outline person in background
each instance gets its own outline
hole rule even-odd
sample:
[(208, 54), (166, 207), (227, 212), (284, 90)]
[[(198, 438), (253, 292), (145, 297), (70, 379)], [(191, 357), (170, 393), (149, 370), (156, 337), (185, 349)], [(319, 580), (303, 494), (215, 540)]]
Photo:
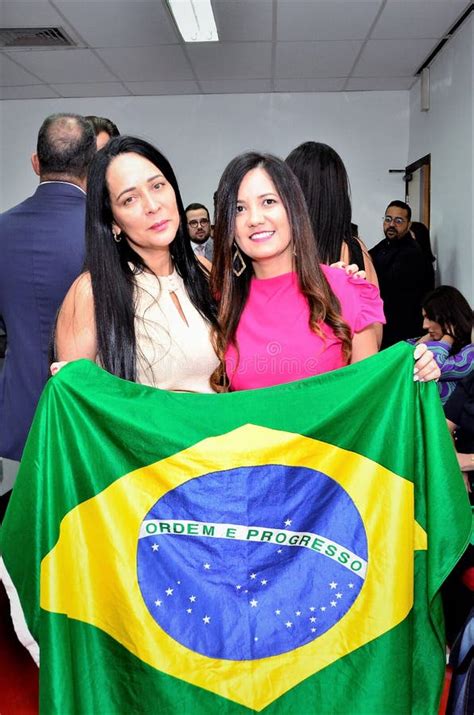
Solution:
[(3, 370), (0, 374), (0, 456), (17, 461), (21, 459), (24, 445), (38, 400), (49, 374), (49, 345), (57, 311), (67, 291), (82, 269), (85, 252), (85, 232), (86, 183), (87, 169), (96, 151), (95, 139), (91, 124), (79, 115), (62, 113), (47, 117), (39, 130), (36, 153), (32, 155), (32, 166), (40, 181), (34, 195), (2, 214), (0, 220), (0, 311), (7, 336), (7, 348)]
[(331, 147), (322, 143), (308, 141), (295, 148), (287, 157), (286, 162), (296, 176), (303, 191), (319, 253), (322, 262), (330, 265), (339, 261), (357, 264), (359, 268), (364, 270), (368, 281), (378, 286), (377, 276), (366, 246), (358, 237), (357, 226), (351, 223), (352, 214), (349, 182), (346, 169), (340, 155)]
[(211, 237), (211, 226), (209, 212), (207, 208), (202, 204), (198, 203), (191, 203), (185, 209), (187, 221), (188, 233), (195, 256), (202, 256), (211, 262), (213, 257), (213, 240)]
[(432, 252), (430, 238), (430, 232), (426, 225), (420, 222), (412, 221), (410, 231), (411, 234), (421, 249), (425, 258), (425, 267), (424, 288), (425, 294), (435, 289), (435, 278), (434, 263), (436, 259)]
[[(212, 381), (216, 389), (241, 390), (271, 386), (323, 373), (363, 359), (378, 352), (374, 323), (384, 323), (381, 299), (374, 285), (320, 262), (303, 193), (288, 164), (270, 155), (249, 152), (233, 159), (225, 169), (217, 190), (216, 242), (211, 278), (212, 293), (219, 297), (218, 328), (215, 332), (215, 344), (224, 369), (217, 370)], [(415, 379), (436, 379), (439, 369), (424, 345), (417, 364)]]
[(187, 236), (185, 214), (176, 178), (168, 161), (155, 147), (138, 138), (122, 136), (110, 141), (95, 157), (90, 168), (86, 220), (86, 271), (72, 285), (59, 312), (55, 340), (57, 364), (50, 369), (54, 375), (63, 362), (84, 358), (95, 361), (107, 371), (124, 379), (173, 391), (212, 392), (210, 376), (219, 363), (210, 340), (210, 329), (216, 325), (216, 307), (210, 293), (208, 279), (210, 264), (203, 258), (196, 258)]
[(108, 142), (112, 138), (120, 136), (118, 128), (110, 119), (93, 115), (89, 115), (85, 117), (92, 124), (96, 137), (97, 150), (102, 149)]
[(442, 404), (446, 403), (459, 381), (474, 372), (474, 347), (472, 340), (473, 315), (471, 307), (460, 291), (451, 286), (439, 286), (424, 298), (422, 308), (423, 328), (427, 331), (425, 335), (418, 339), (408, 341), (416, 344), (425, 343), (434, 354), (441, 371), (441, 375), (438, 383)]
[(396, 200), (388, 204), (383, 221), (383, 227), (385, 238), (369, 251), (378, 277), (381, 295), (383, 300), (386, 323), (384, 327), (381, 347), (386, 348), (401, 340), (405, 340), (420, 334), (422, 326), (421, 305), (425, 290), (425, 258), (420, 247), (410, 234), (411, 220), (411, 209), (406, 203)]

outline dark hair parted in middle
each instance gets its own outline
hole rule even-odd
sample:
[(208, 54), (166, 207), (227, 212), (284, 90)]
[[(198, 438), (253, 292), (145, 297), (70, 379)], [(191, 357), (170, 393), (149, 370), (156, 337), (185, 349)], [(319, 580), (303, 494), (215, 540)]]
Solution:
[(431, 320), (439, 323), (444, 333), (451, 336), (454, 340), (451, 354), (455, 354), (471, 342), (471, 335), (473, 324), (473, 314), (470, 306), (466, 299), (459, 290), (454, 287), (446, 285), (443, 285), (438, 287), (424, 297), (422, 305), (427, 317)]
[[(351, 263), (356, 258), (351, 251), (352, 241), (351, 213), (352, 215), (349, 181), (343, 161), (337, 152), (331, 147), (325, 144), (312, 141), (308, 141), (301, 144), (288, 155), (286, 162), (298, 179), (305, 198), (314, 234), (322, 262), (329, 264), (339, 262), (344, 242), (348, 245)], [(360, 248), (358, 249), (356, 262), (360, 262)]]
[(344, 356), (349, 360), (351, 351), (351, 338), (350, 329), (341, 317), (339, 301), (331, 289), (322, 271), (303, 194), (296, 178), (285, 162), (275, 156), (252, 152), (239, 155), (228, 164), (220, 180), (217, 192), (213, 266), (211, 273), (211, 291), (219, 300), (219, 310), (218, 314), (220, 331), (213, 334), (218, 355), (222, 362), (227, 346), (234, 343), (237, 327), (248, 296), (253, 271), (251, 259), (242, 254), (247, 267), (239, 277), (233, 271), (235, 245), (234, 241), (237, 203), (239, 187), (246, 174), (256, 168), (262, 168), (271, 179), (286, 211), (295, 251), (295, 267), (301, 292), (307, 299), (310, 310), (310, 328), (321, 336), (319, 321), (326, 322), (342, 342)]
[(120, 136), (110, 141), (101, 151), (97, 152), (89, 170), (86, 215), (86, 258), (85, 269), (90, 271), (93, 292), (99, 361), (104, 369), (124, 379), (136, 380), (136, 342), (134, 324), (134, 276), (136, 272), (147, 268), (142, 258), (132, 249), (127, 240), (114, 241), (112, 230), (113, 217), (106, 177), (108, 167), (114, 158), (126, 153), (134, 153), (148, 160), (158, 168), (173, 188), (180, 217), (180, 224), (176, 235), (169, 247), (172, 260), (176, 270), (182, 278), (187, 292), (194, 306), (212, 326), (217, 326), (215, 303), (211, 297), (206, 269), (196, 259), (185, 228), (186, 218), (176, 177), (167, 159), (154, 147), (142, 139), (126, 136)]

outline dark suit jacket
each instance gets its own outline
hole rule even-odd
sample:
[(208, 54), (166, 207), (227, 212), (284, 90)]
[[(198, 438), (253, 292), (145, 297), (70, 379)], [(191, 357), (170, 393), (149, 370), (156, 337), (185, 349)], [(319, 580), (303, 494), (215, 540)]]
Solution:
[(426, 291), (425, 270), (425, 258), (418, 244), (409, 234), (400, 239), (391, 239), (385, 238), (369, 251), (378, 277), (381, 296), (384, 303), (384, 310), (386, 321), (383, 332), (382, 348), (388, 347), (399, 341), (421, 335), (423, 321), (421, 304)]
[(0, 314), (5, 324), (7, 336), (7, 350), (3, 369), (0, 375), (0, 456), (20, 460), (37, 402), (48, 376), (49, 369), (48, 350), (57, 310), (71, 284), (81, 271), (84, 259), (85, 241), (85, 194), (76, 186), (69, 183), (54, 182), (40, 184), (34, 195), (0, 216)]

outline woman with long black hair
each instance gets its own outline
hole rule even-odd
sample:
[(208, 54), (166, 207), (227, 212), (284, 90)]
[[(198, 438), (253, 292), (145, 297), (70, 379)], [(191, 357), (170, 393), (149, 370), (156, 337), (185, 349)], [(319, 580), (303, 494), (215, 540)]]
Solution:
[(322, 262), (329, 265), (340, 261), (357, 264), (360, 268), (365, 270), (368, 281), (378, 286), (378, 282), (375, 270), (367, 249), (357, 234), (356, 228), (351, 222), (352, 213), (349, 180), (345, 166), (339, 154), (327, 144), (312, 141), (308, 141), (301, 144), (292, 151), (285, 160), (297, 178), (303, 192), (319, 254)]
[(122, 378), (171, 390), (212, 392), (209, 379), (218, 362), (210, 340), (210, 329), (216, 326), (216, 307), (210, 293), (208, 281), (210, 264), (197, 260), (186, 234), (186, 219), (178, 185), (173, 170), (164, 156), (148, 142), (137, 138), (122, 136), (110, 141), (94, 158), (89, 171), (86, 219), (86, 270), (70, 288), (59, 314), (55, 338), (56, 360), (63, 361), (87, 358), (95, 361), (108, 371)]
[[(219, 296), (219, 326), (215, 333), (217, 352), (224, 368), (213, 375), (215, 389), (240, 390), (272, 386), (326, 372), (363, 359), (378, 352), (375, 324), (384, 321), (381, 300), (376, 286), (321, 263), (302, 191), (294, 174), (286, 163), (274, 156), (252, 152), (240, 155), (230, 162), (222, 175), (217, 192), (217, 209), (215, 231), (215, 248), (211, 279), (212, 294)], [(420, 346), (415, 379), (428, 380), (437, 378), (440, 372), (426, 346)]]

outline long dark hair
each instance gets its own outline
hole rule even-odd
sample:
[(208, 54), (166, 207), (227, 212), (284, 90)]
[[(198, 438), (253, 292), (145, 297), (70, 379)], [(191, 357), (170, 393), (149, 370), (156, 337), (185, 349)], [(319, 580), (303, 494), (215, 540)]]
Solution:
[[(216, 221), (214, 232), (214, 252), (211, 276), (211, 290), (219, 299), (219, 331), (214, 331), (215, 347), (219, 358), (223, 361), (227, 347), (235, 342), (236, 332), (241, 315), (248, 297), (253, 270), (251, 260), (242, 254), (247, 267), (239, 278), (233, 273), (235, 244), (234, 244), (237, 197), (240, 185), (247, 172), (260, 167), (267, 172), (281, 199), (287, 214), (295, 249), (295, 267), (300, 288), (308, 302), (310, 310), (310, 327), (315, 333), (322, 334), (318, 322), (325, 321), (342, 341), (344, 357), (349, 361), (351, 349), (351, 336), (349, 328), (340, 316), (340, 304), (330, 287), (320, 267), (320, 260), (312, 232), (303, 194), (293, 173), (282, 160), (271, 155), (251, 152), (238, 156), (230, 162), (224, 171), (217, 190)], [(220, 383), (222, 375), (216, 371), (211, 382), (216, 388)]]
[(205, 269), (197, 260), (185, 231), (186, 219), (177, 181), (174, 172), (166, 158), (154, 147), (142, 139), (126, 136), (120, 136), (109, 141), (107, 145), (96, 154), (89, 171), (87, 190), (86, 225), (86, 249), (85, 270), (90, 271), (94, 302), (98, 359), (105, 370), (125, 379), (136, 380), (136, 341), (134, 325), (134, 293), (136, 272), (147, 268), (143, 260), (131, 247), (125, 238), (118, 243), (113, 239), (112, 228), (113, 217), (106, 179), (107, 169), (114, 158), (125, 153), (134, 153), (143, 157), (159, 168), (174, 190), (180, 218), (180, 225), (176, 235), (169, 247), (174, 266), (183, 280), (187, 292), (194, 306), (211, 325), (216, 326), (216, 307), (209, 290), (208, 275)]
[(471, 307), (461, 292), (452, 286), (442, 285), (432, 291), (424, 298), (422, 306), (426, 315), (429, 319), (439, 323), (445, 333), (451, 336), (454, 340), (451, 353), (455, 354), (460, 351), (463, 347), (471, 343), (471, 336), (473, 324), (473, 316)]
[(411, 223), (410, 230), (413, 234), (417, 243), (430, 262), (434, 262), (436, 259), (432, 251), (430, 239), (430, 232), (427, 226), (421, 222), (413, 221)]
[(326, 144), (308, 141), (295, 148), (286, 158), (286, 162), (298, 179), (306, 201), (311, 223), (321, 259), (325, 263), (330, 264), (340, 260), (343, 243), (348, 245), (351, 262), (353, 261), (354, 240), (351, 224), (351, 206), (349, 181), (343, 161), (337, 152)]

